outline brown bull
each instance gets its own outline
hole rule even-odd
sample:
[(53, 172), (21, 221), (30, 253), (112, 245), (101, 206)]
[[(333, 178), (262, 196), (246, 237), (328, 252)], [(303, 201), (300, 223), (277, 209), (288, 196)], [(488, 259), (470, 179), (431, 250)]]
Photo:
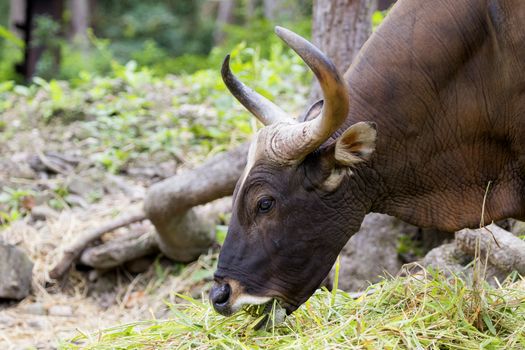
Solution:
[(479, 225), (483, 200), (486, 195), (484, 221), (488, 222), (509, 217), (525, 219), (525, 0), (399, 0), (378, 30), (374, 33), (344, 76), (340, 75), (326, 56), (305, 40), (284, 28), (277, 28), (276, 33), (297, 52), (314, 72), (322, 87), (325, 104), (318, 103), (308, 112), (306, 121), (297, 122), (272, 103), (243, 85), (230, 72), (227, 58), (223, 67), (223, 78), (233, 95), (265, 125), (256, 135), (250, 149), (247, 167), (235, 190), (232, 221), (220, 257), (210, 298), (217, 312), (228, 315), (247, 304), (261, 304), (277, 298), (291, 312), (307, 300), (328, 273), (342, 247), (359, 228), (366, 213), (374, 211), (389, 214), (420, 227), (434, 227), (448, 231)]

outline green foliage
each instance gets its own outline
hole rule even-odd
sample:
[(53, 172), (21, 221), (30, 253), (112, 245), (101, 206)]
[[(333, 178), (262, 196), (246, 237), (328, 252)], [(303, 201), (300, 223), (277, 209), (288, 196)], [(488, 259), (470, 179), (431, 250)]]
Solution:
[(389, 11), (389, 9), (382, 11), (375, 11), (372, 16), (372, 29), (374, 30), (378, 29), (377, 28), (383, 21), (387, 15)]
[[(151, 64), (152, 51), (156, 51), (157, 59), (159, 54), (163, 57), (173, 57), (185, 54), (194, 54), (207, 55), (212, 45), (212, 36), (213, 22), (201, 16), (202, 1), (186, 0), (152, 1), (146, 2), (135, 0), (125, 0), (123, 1), (114, 1), (100, 2), (94, 19), (97, 36), (108, 38), (111, 42), (110, 49), (119, 61), (126, 61), (132, 58), (142, 64)], [(120, 18), (116, 22), (115, 18)]]
[(24, 201), (32, 197), (34, 194), (31, 190), (23, 189), (16, 189), (8, 187), (5, 187), (0, 190), (0, 228), (3, 226), (8, 225), (12, 222), (17, 220), (21, 218), (27, 211), (27, 209), (24, 205)]
[(169, 305), (172, 313), (169, 320), (156, 320), (120, 326), (90, 334), (81, 334), (62, 345), (62, 349), (180, 349), (207, 348), (230, 349), (263, 349), (272, 348), (295, 349), (334, 349), (338, 348), (361, 349), (520, 349), (525, 347), (525, 291), (516, 284), (507, 283), (498, 290), (485, 284), (480, 292), (459, 279), (448, 280), (438, 273), (425, 271), (425, 276), (398, 278), (373, 285), (358, 298), (340, 290), (333, 294), (326, 290), (319, 291), (281, 324), (267, 331), (258, 331), (254, 329), (261, 319), (255, 318), (246, 310), (228, 318), (215, 314), (204, 295), (202, 301), (179, 295), (181, 303)]
[[(83, 72), (73, 81), (34, 79), (32, 84), (27, 87), (7, 83), (0, 85), (0, 94), (5, 100), (0, 106), (6, 114), (21, 120), (23, 125), (76, 123), (72, 138), (72, 142), (84, 142), (91, 159), (104, 169), (114, 173), (124, 171), (130, 163), (153, 157), (159, 162), (174, 158), (185, 158), (197, 163), (212, 153), (221, 151), (246, 140), (255, 128), (255, 119), (229, 94), (220, 77), (220, 65), (188, 75), (159, 77), (150, 69), (139, 66), (134, 60), (124, 65), (112, 60), (109, 73), (104, 76)], [(283, 107), (292, 112), (299, 113), (298, 108), (304, 108), (305, 97), (310, 79), (306, 68), (299, 58), (279, 44), (272, 46), (269, 59), (262, 59), (258, 50), (246, 48), (244, 43), (232, 49), (232, 69), (248, 84), (269, 98), (290, 101)], [(4, 123), (5, 134), (14, 134), (16, 129), (8, 123)]]
[(397, 250), (398, 254), (414, 256), (415, 257), (423, 257), (425, 254), (424, 250), (422, 246), (422, 242), (420, 240), (416, 240), (410, 235), (403, 234), (399, 237)]
[(0, 26), (6, 26), (8, 25), (9, 15), (9, 1), (0, 1)]
[[(262, 57), (266, 58), (270, 56), (273, 48), (276, 44), (285, 46), (281, 41), (274, 33), (275, 24), (265, 19), (256, 19), (242, 26), (238, 25), (229, 25), (224, 28), (226, 35), (226, 40), (221, 46), (226, 51), (230, 50), (241, 42), (245, 42), (250, 47), (256, 48)], [(298, 20), (280, 25), (287, 26), (291, 28), (300, 35), (306, 38), (311, 37), (311, 20), (309, 19)]]
[[(219, 47), (212, 50), (213, 44), (212, 36), (216, 23), (209, 17), (214, 15), (213, 7), (208, 1), (176, 0), (151, 1), (147, 3), (136, 0), (98, 2), (92, 19), (95, 31), (88, 31), (89, 42), (85, 43), (76, 39), (67, 39), (60, 34), (68, 27), (71, 15), (68, 11), (63, 16), (65, 23), (62, 27), (48, 16), (40, 16), (35, 19), (34, 44), (46, 47), (36, 67), (36, 75), (47, 80), (54, 78), (58, 79), (75, 80), (81, 72), (88, 72), (95, 75), (111, 74), (112, 66), (117, 62), (122, 65), (131, 60), (136, 61), (139, 67), (148, 67), (158, 76), (164, 76), (168, 74), (193, 73), (200, 70), (219, 66), (224, 56), (241, 42), (246, 42), (247, 46), (257, 49), (261, 58), (269, 58), (273, 46), (283, 44), (273, 33), (274, 24), (262, 18), (260, 14), (250, 20), (238, 14), (236, 24), (225, 26), (226, 39)], [(20, 79), (14, 72), (14, 64), (22, 61), (23, 51), (23, 43), (0, 25), (0, 81)], [(311, 30), (311, 22), (309, 18), (311, 6), (310, 1), (301, 1), (301, 5), (294, 10), (299, 12), (284, 22), (280, 20), (281, 25), (289, 26), (307, 38)]]
[(83, 72), (88, 72), (91, 74), (100, 75), (111, 74), (112, 66), (116, 60), (109, 47), (111, 42), (107, 39), (98, 38), (93, 34), (92, 30), (88, 30), (87, 36), (89, 40), (86, 44), (76, 41), (70, 42), (62, 41), (60, 45), (60, 55), (61, 59), (60, 66), (60, 72), (57, 74), (59, 79), (69, 80), (75, 82)]
[[(23, 56), (24, 43), (4, 26), (0, 24), (0, 83), (10, 80), (18, 80), (19, 78), (15, 71), (15, 64), (19, 62)], [(0, 111), (2, 107), (0, 104)], [(0, 92), (1, 94), (1, 87)]]

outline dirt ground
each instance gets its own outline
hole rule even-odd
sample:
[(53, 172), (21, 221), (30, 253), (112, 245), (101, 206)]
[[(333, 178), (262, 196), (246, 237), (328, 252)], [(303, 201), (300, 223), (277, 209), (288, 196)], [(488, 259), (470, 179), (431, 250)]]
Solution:
[[(18, 303), (6, 302), (0, 304), (0, 349), (21, 349), (34, 347), (38, 349), (55, 349), (60, 340), (68, 339), (80, 332), (89, 333), (118, 324), (148, 319), (165, 317), (167, 312), (166, 302), (176, 302), (174, 293), (189, 293), (195, 297), (200, 295), (212, 272), (212, 255), (203, 256), (200, 260), (188, 266), (183, 266), (158, 257), (150, 257), (141, 263), (149, 265), (145, 272), (133, 274), (124, 267), (110, 271), (87, 270), (83, 271), (72, 270), (62, 282), (49, 279), (48, 272), (61, 255), (63, 247), (73, 239), (78, 233), (111, 217), (118, 211), (140, 206), (140, 201), (130, 202), (125, 196), (114, 196), (86, 209), (73, 209), (63, 211), (57, 218), (33, 225), (29, 218), (15, 223), (0, 233), (1, 239), (8, 243), (17, 245), (27, 252), (34, 263), (33, 276), (33, 290), (30, 296)], [(126, 234), (127, 229), (121, 229), (116, 234)]]
[[(197, 298), (208, 285), (213, 269), (214, 253), (202, 256), (199, 261), (188, 265), (177, 264), (157, 255), (138, 260), (131, 265), (108, 271), (98, 271), (80, 266), (71, 270), (63, 280), (54, 280), (49, 277), (49, 271), (60, 258), (64, 249), (76, 236), (117, 216), (141, 209), (143, 196), (148, 185), (177, 171), (175, 161), (156, 162), (155, 158), (137, 165), (130, 165), (125, 171), (114, 174), (105, 171), (95, 164), (80, 144), (69, 144), (67, 135), (75, 131), (74, 123), (62, 129), (51, 126), (47, 129), (34, 129), (21, 132), (6, 143), (0, 143), (0, 189), (30, 190), (30, 194), (17, 199), (21, 218), (0, 227), (0, 241), (18, 246), (34, 261), (32, 294), (20, 302), (0, 301), (0, 349), (55, 349), (61, 341), (81, 333), (89, 333), (118, 324), (166, 317), (167, 309), (166, 302), (176, 302), (175, 293), (188, 293)], [(145, 232), (153, 230), (150, 222), (146, 221), (105, 235), (102, 241), (138, 231)], [(35, 208), (45, 208), (46, 218), (34, 214)]]

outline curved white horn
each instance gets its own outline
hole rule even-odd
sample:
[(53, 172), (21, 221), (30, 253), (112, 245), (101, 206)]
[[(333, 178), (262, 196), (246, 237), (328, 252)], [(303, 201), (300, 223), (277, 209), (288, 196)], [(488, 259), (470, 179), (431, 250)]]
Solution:
[(234, 97), (250, 112), (265, 125), (269, 125), (281, 121), (289, 121), (291, 120), (283, 110), (273, 103), (248, 87), (236, 78), (229, 67), (230, 55), (227, 55), (223, 62), (221, 72), (222, 78), (227, 87)]

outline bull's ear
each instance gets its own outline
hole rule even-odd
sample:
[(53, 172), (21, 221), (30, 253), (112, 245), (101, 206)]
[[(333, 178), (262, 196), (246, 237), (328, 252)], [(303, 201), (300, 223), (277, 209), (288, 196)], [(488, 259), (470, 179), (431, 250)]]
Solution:
[(351, 166), (363, 161), (368, 160), (375, 149), (375, 144), (377, 133), (376, 128), (376, 124), (371, 122), (359, 122), (350, 127), (337, 139), (335, 147), (335, 159), (337, 163), (343, 166)]

